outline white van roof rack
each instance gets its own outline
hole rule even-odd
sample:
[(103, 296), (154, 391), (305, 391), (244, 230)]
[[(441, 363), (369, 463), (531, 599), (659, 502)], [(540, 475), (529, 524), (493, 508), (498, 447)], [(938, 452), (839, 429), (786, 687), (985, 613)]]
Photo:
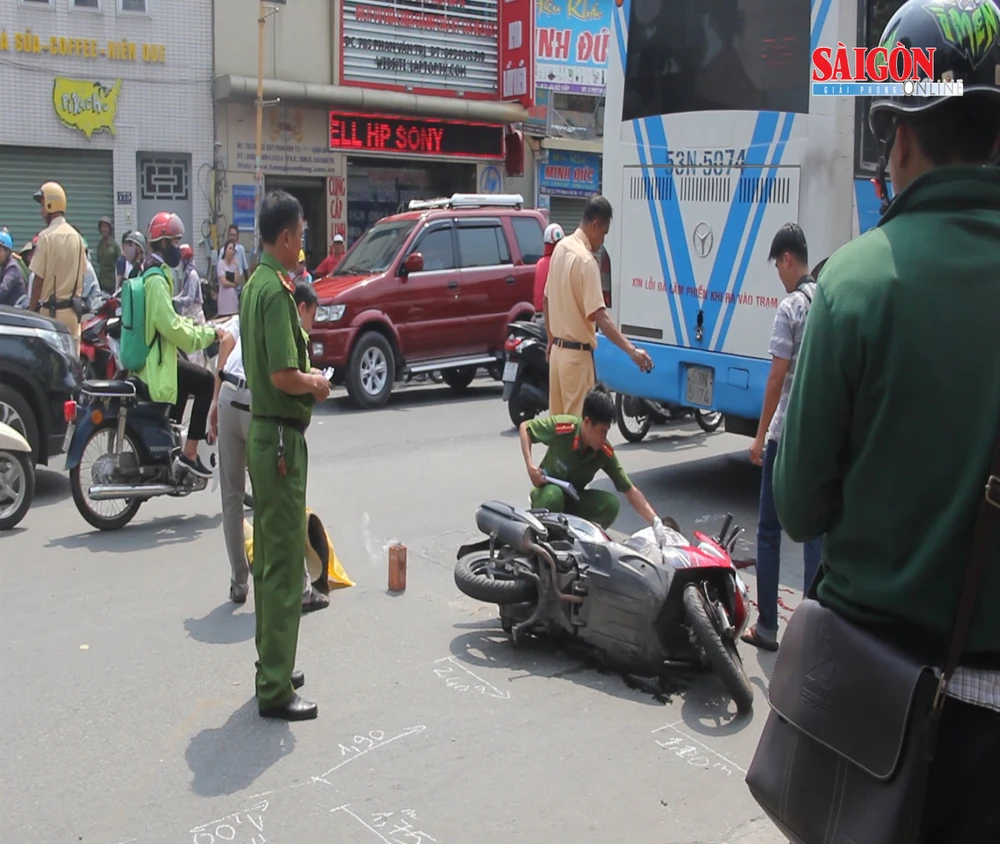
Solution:
[(448, 198), (440, 198), (429, 200), (410, 200), (408, 210), (456, 209), (461, 208), (504, 207), (519, 209), (523, 207), (524, 199), (520, 194), (461, 194), (457, 193)]

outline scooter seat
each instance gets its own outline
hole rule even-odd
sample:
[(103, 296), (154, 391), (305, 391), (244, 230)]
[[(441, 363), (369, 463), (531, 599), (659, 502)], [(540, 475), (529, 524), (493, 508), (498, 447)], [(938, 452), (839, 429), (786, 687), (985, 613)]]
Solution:
[(136, 396), (136, 387), (133, 382), (126, 380), (89, 380), (83, 382), (81, 386), (81, 393), (93, 396), (131, 398)]

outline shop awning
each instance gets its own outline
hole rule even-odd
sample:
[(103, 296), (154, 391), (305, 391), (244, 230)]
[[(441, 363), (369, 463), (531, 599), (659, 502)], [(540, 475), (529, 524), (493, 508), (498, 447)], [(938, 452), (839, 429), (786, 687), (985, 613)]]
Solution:
[[(264, 79), (264, 100), (280, 99), (282, 103), (301, 104), (379, 114), (415, 116), (495, 124), (521, 123), (528, 119), (528, 112), (523, 106), (515, 103), (420, 95), (355, 87), (314, 84), (282, 80)], [(223, 75), (214, 79), (214, 96), (218, 100), (256, 101), (257, 79), (245, 76)]]

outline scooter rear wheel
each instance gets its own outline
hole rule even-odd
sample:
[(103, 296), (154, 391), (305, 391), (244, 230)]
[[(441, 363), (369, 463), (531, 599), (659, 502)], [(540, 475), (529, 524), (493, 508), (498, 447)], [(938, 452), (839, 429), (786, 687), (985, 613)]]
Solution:
[(488, 552), (479, 551), (469, 554), (461, 558), (456, 565), (454, 575), (456, 585), (465, 595), (482, 602), (502, 605), (529, 602), (536, 599), (537, 591), (534, 581), (506, 574), (496, 566), (496, 561), (491, 559)]
[(515, 428), (519, 428), (523, 422), (529, 421), (537, 416), (540, 410), (529, 405), (524, 402), (519, 391), (515, 389), (515, 391), (510, 397), (507, 403), (509, 415), (511, 421)]
[(683, 595), (683, 601), (687, 617), (692, 626), (695, 635), (713, 668), (720, 678), (736, 704), (738, 712), (742, 714), (751, 711), (753, 704), (753, 691), (734, 643), (724, 641), (712, 620), (711, 612), (698, 585), (693, 583), (686, 586)]
[[(652, 415), (648, 412), (644, 415), (630, 415), (630, 408), (625, 405), (629, 398), (619, 393), (616, 397), (616, 415), (617, 425), (623, 437), (630, 443), (637, 443), (643, 440), (650, 430), (652, 423)], [(630, 428), (630, 424), (635, 426)]]
[[(80, 514), (91, 526), (103, 531), (118, 530), (127, 525), (136, 515), (143, 501), (134, 499), (117, 499), (105, 502), (91, 502), (84, 486), (90, 487), (93, 464), (86, 466), (86, 477), (83, 473), (84, 467), (83, 459), (96, 438), (105, 437), (108, 444), (105, 456), (109, 455), (114, 444), (117, 428), (117, 420), (106, 421), (94, 429), (82, 449), (81, 460), (70, 472), (70, 483), (73, 500)], [(123, 451), (128, 450), (139, 460), (143, 460), (143, 452), (131, 433), (126, 431)], [(94, 509), (94, 504), (113, 504), (124, 502), (124, 508), (112, 515), (103, 515)]]

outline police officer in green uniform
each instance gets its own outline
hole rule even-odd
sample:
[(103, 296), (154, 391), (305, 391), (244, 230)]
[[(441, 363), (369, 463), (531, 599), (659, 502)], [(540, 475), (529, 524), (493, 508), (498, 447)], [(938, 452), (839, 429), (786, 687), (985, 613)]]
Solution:
[[(582, 418), (571, 415), (556, 415), (521, 423), (520, 440), (528, 474), (535, 488), (531, 492), (531, 506), (576, 515), (607, 528), (616, 520), (619, 510), (618, 496), (610, 492), (586, 488), (599, 470), (604, 471), (637, 512), (652, 526), (658, 543), (662, 547), (668, 540), (664, 525), (643, 494), (629, 479), (607, 438), (615, 413), (614, 400), (605, 387), (599, 383), (585, 396)], [(543, 443), (548, 449), (539, 466), (534, 463), (531, 450), (534, 443)], [(551, 479), (568, 482), (579, 496), (578, 501), (561, 486), (551, 483)]]
[(301, 326), (288, 271), (296, 267), (303, 229), (303, 212), (298, 200), (281, 190), (268, 193), (261, 206), (259, 228), (264, 254), (243, 291), (240, 316), (245, 376), (251, 396), (251, 417), (247, 448), (247, 462), (255, 499), (253, 572), (256, 621), (256, 690), (260, 715), (294, 721), (317, 717), (318, 706), (299, 697), (295, 690), (304, 683), (303, 673), (294, 670), (302, 598), (302, 569), (305, 552), (305, 505), (308, 457), (305, 435), (314, 402), (327, 398), (330, 388), (326, 378), (309, 370), (308, 341)]

